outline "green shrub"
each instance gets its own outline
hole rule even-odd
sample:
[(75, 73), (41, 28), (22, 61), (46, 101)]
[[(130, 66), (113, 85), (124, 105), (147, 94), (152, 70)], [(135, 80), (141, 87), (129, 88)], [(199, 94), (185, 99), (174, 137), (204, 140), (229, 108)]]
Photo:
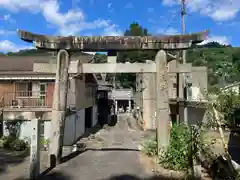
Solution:
[[(239, 118), (235, 119), (234, 117), (235, 115), (235, 111), (238, 110), (239, 112), (240, 108), (240, 95), (232, 91), (227, 91), (229, 92), (223, 92), (218, 94), (217, 98), (214, 103), (214, 105), (218, 111), (222, 113), (224, 115), (224, 119), (226, 124), (227, 125), (231, 127), (232, 126), (240, 125), (240, 123)], [(236, 120), (238, 121), (235, 121)]]
[(157, 154), (157, 143), (155, 135), (154, 137), (153, 137), (150, 139), (146, 141), (142, 144), (142, 148), (141, 151), (145, 154), (149, 156), (156, 156)]
[(185, 125), (181, 124), (179, 125), (174, 125), (171, 130), (170, 139), (170, 143), (168, 149), (164, 152), (162, 154), (159, 158), (160, 162), (163, 166), (164, 168), (176, 170), (187, 170), (187, 169), (189, 166), (189, 147), (191, 139), (191, 135), (189, 130)]
[(7, 149), (11, 149), (11, 143), (16, 140), (16, 137), (14, 136), (4, 136), (1, 138), (3, 142), (3, 148)]
[[(168, 169), (186, 171), (190, 168), (192, 168), (193, 159), (197, 160), (200, 152), (204, 153), (207, 157), (212, 155), (208, 153), (210, 148), (212, 147), (213, 143), (208, 141), (203, 138), (204, 129), (202, 125), (188, 127), (184, 124), (180, 124), (178, 125), (174, 125), (171, 129), (170, 136), (170, 140), (168, 148), (164, 151), (162, 151), (159, 158), (159, 162), (164, 168)], [(142, 152), (150, 156), (157, 156), (157, 144), (156, 137), (155, 137), (143, 143), (142, 148)]]
[(19, 139), (15, 139), (11, 144), (10, 142), (10, 147), (12, 150), (19, 151), (23, 151), (27, 149), (28, 147), (27, 141), (26, 143), (24, 140)]
[(22, 151), (27, 149), (28, 147), (28, 143), (26, 141), (19, 139), (14, 136), (3, 136), (0, 141), (2, 142), (0, 143), (2, 147), (1, 148), (14, 150), (17, 151)]

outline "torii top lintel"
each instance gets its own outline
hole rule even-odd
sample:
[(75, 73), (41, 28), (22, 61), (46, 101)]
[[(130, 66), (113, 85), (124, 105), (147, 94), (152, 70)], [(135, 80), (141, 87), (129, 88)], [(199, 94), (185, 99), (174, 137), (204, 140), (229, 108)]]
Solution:
[(161, 50), (159, 49), (168, 50), (185, 49), (190, 48), (192, 44), (200, 43), (205, 40), (207, 36), (209, 31), (204, 31), (197, 33), (182, 35), (153, 36), (146, 36), (142, 37), (138, 36), (70, 36), (66, 37), (60, 36), (51, 36), (36, 34), (29, 32), (21, 30), (17, 30), (20, 37), (24, 41), (33, 43), (37, 48), (42, 49), (55, 50), (64, 49), (72, 51), (113, 51), (136, 50)]

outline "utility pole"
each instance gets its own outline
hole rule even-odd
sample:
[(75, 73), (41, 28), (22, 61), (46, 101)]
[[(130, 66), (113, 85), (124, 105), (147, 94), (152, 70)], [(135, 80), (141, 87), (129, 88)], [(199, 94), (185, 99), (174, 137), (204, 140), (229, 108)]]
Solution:
[[(184, 107), (184, 123), (187, 124), (188, 124), (188, 117), (187, 100), (187, 80), (186, 73), (183, 73), (183, 91)], [(181, 0), (181, 18), (182, 30), (182, 34), (185, 34), (186, 29), (185, 24), (186, 7), (186, 0)], [(186, 64), (186, 50), (183, 50), (182, 53), (183, 64)]]

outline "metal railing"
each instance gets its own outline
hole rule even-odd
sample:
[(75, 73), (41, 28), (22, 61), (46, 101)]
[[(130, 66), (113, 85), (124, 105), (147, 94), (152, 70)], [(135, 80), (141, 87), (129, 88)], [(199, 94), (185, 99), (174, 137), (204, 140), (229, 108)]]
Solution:
[(16, 92), (5, 92), (3, 95), (0, 103), (1, 107), (6, 108), (50, 108), (52, 107), (53, 93), (54, 92), (49, 92), (31, 91), (20, 91)]

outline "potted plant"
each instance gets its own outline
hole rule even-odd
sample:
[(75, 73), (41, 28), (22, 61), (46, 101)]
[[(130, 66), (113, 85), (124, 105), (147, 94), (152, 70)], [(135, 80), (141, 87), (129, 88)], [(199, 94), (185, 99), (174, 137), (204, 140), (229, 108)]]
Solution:
[(40, 142), (41, 146), (42, 144), (44, 149), (46, 151), (48, 151), (49, 147), (49, 139), (42, 139)]

